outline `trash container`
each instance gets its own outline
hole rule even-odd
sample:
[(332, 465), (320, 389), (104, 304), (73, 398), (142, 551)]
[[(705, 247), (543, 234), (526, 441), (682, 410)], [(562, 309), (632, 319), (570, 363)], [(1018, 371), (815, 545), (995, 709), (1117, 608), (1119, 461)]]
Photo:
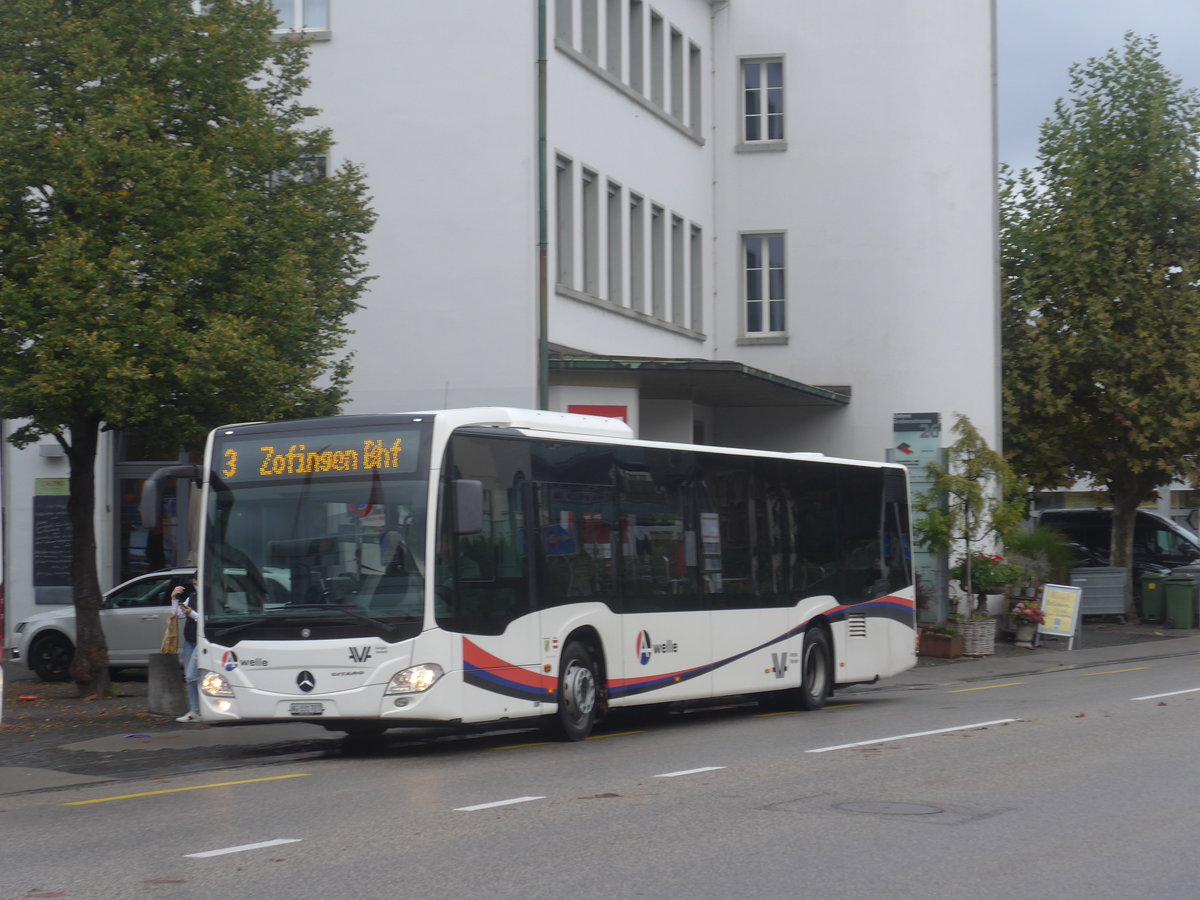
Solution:
[(1177, 569), (1162, 582), (1164, 620), (1169, 627), (1191, 629), (1196, 627), (1197, 599), (1197, 592), (1200, 587), (1200, 572), (1193, 571), (1183, 572)]
[(1152, 623), (1162, 623), (1164, 616), (1164, 595), (1163, 584), (1165, 576), (1156, 574), (1143, 574), (1140, 578), (1141, 615), (1143, 620)]

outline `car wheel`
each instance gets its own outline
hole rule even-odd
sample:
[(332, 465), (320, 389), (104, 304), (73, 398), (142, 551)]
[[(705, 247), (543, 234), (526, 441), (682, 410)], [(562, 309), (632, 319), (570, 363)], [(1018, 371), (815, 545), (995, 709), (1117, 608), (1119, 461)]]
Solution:
[(43, 681), (52, 682), (60, 682), (68, 679), (70, 666), (74, 653), (74, 646), (64, 635), (52, 632), (38, 637), (31, 647), (28, 663), (33, 672)]

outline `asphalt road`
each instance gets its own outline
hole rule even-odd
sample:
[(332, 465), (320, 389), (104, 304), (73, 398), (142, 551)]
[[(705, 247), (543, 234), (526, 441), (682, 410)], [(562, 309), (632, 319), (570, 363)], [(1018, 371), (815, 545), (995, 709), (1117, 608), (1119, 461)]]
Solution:
[[(312, 897), (349, 893), (364, 897), (725, 897), (748, 892), (808, 897), (1088, 897), (1192, 897), (1193, 796), (1200, 780), (1190, 763), (1200, 685), (1200, 638), (919, 668), (885, 685), (847, 691), (819, 714), (765, 714), (750, 704), (618, 721), (582, 745), (545, 743), (520, 732), (420, 741), (399, 737), (375, 749), (278, 755), (273, 763), (12, 794), (0, 801), (0, 834), (6, 835), (0, 898), (37, 896)], [(69, 853), (47, 852), (46, 834)]]

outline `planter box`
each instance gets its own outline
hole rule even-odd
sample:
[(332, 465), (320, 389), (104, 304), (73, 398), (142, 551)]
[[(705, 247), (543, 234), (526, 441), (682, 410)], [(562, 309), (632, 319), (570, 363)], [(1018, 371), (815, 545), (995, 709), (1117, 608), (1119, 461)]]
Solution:
[(955, 659), (963, 656), (963, 640), (961, 635), (949, 635), (923, 632), (920, 637), (918, 652), (922, 656), (947, 659)]

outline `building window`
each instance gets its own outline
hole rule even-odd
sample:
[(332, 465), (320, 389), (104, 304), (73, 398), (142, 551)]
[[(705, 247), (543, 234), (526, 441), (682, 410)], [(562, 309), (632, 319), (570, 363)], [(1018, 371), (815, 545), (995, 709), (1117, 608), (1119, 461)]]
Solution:
[(656, 319), (665, 320), (666, 288), (666, 228), (664, 211), (661, 206), (651, 204), (651, 313)]
[(622, 191), (620, 185), (609, 181), (607, 199), (607, 299), (612, 303), (619, 305), (623, 302), (622, 279), (623, 274), (622, 263), (623, 246), (622, 233), (622, 222), (623, 216)]
[(581, 0), (581, 47), (583, 54), (589, 58), (594, 63), (598, 63), (599, 57), (599, 29), (597, 0)]
[(781, 334), (786, 331), (785, 251), (784, 236), (780, 234), (743, 235), (743, 291), (745, 302), (745, 330), (748, 335)]
[(610, 74), (619, 81), (622, 76), (622, 6), (623, 0), (606, 0), (606, 67)]
[(558, 40), (569, 46), (573, 46), (573, 21), (572, 17), (573, 7), (573, 0), (556, 0), (555, 7), (555, 35)]
[(771, 141), (782, 141), (784, 136), (783, 77), (783, 63), (781, 59), (758, 59), (742, 61), (742, 94), (743, 140), (748, 143)]
[(682, 33), (672, 27), (670, 34), (670, 114), (676, 118), (682, 121), (684, 117), (683, 101), (684, 93), (684, 41)]
[(645, 232), (643, 199), (639, 196), (630, 192), (629, 203), (629, 244), (630, 308), (643, 313), (645, 301)]
[(599, 181), (598, 174), (585, 168), (582, 172), (582, 221), (583, 291), (590, 296), (598, 297), (600, 293), (600, 260), (600, 224)]
[(280, 24), (277, 30), (294, 31), (325, 31), (329, 29), (329, 0), (272, 0), (272, 4), (280, 20)]
[(644, 94), (644, 8), (642, 0), (630, 0), (629, 9), (629, 77), (628, 81), (630, 88), (639, 94)]
[(688, 124), (692, 131), (698, 134), (701, 130), (702, 124), (701, 104), (702, 100), (701, 50), (694, 44), (689, 44), (689, 81), (688, 85), (689, 107), (689, 120)]
[(690, 267), (690, 303), (691, 309), (690, 326), (693, 331), (699, 332), (703, 331), (703, 257), (702, 230), (697, 226), (692, 226), (690, 236), (690, 251), (689, 255)]
[(665, 107), (664, 82), (664, 43), (665, 35), (663, 17), (652, 10), (650, 14), (650, 99), (652, 103), (661, 108)]
[(557, 283), (566, 287), (573, 287), (574, 269), (574, 235), (573, 218), (574, 214), (573, 195), (573, 163), (568, 159), (559, 156), (556, 161), (556, 233)]
[(671, 215), (671, 321), (681, 325), (685, 325), (685, 244), (686, 232), (683, 219), (675, 215)]

